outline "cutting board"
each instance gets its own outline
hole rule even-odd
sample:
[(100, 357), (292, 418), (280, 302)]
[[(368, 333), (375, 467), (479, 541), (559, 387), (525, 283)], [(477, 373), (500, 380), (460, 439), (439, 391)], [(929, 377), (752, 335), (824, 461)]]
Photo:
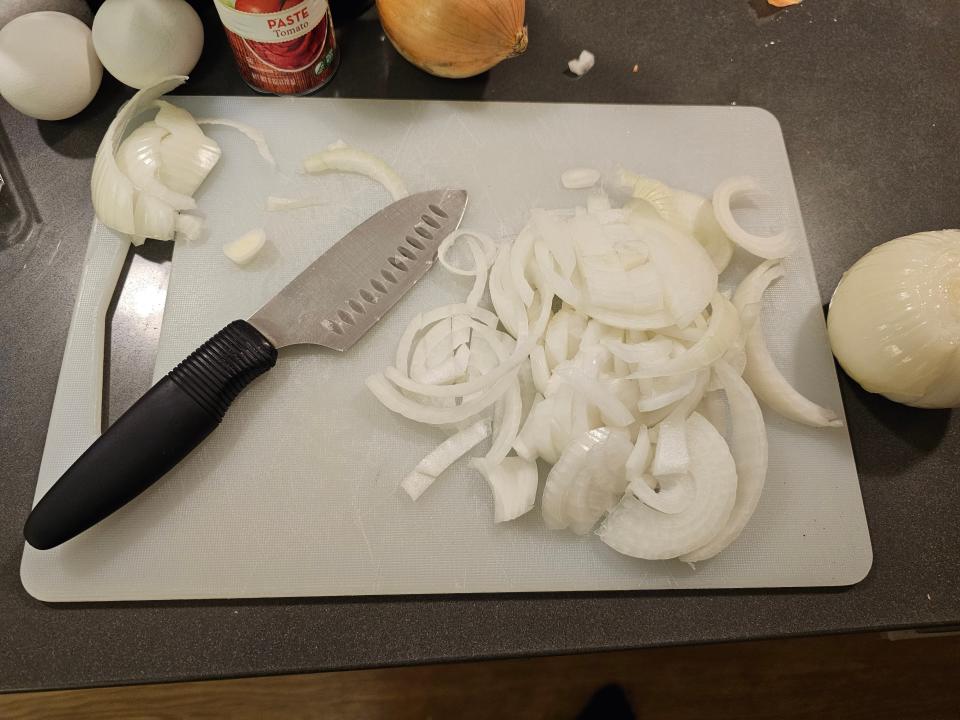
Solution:
[[(415, 504), (397, 488), (401, 479), (444, 435), (398, 417), (381, 407), (366, 391), (362, 380), (390, 363), (400, 332), (416, 312), (463, 297), (469, 288), (462, 280), (435, 269), (376, 327), (346, 354), (305, 346), (283, 350), (276, 368), (253, 384), (234, 404), (219, 430), (161, 482), (99, 526), (57, 549), (43, 553), (26, 546), (22, 564), (22, 583), (33, 596), (46, 601), (137, 600), (287, 596), (823, 586), (854, 584), (866, 575), (873, 558), (848, 431), (807, 429), (766, 412), (771, 462), (766, 488), (755, 516), (736, 543), (716, 558), (693, 567), (677, 561), (647, 562), (620, 556), (596, 539), (545, 530), (537, 509), (517, 521), (494, 526), (490, 491), (464, 461), (452, 468)], [(209, 128), (225, 152), (197, 197), (210, 227), (204, 241), (176, 244), (155, 373), (158, 378), (227, 322), (247, 316), (350, 228), (389, 202), (383, 189), (362, 176), (305, 177), (298, 169), (304, 156), (340, 139), (381, 156), (399, 170), (412, 191), (448, 185), (467, 188), (471, 202), (463, 225), (505, 238), (519, 231), (531, 207), (568, 207), (584, 200), (583, 191), (563, 190), (557, 179), (564, 168), (590, 165), (608, 173), (620, 165), (706, 195), (727, 175), (754, 174), (779, 202), (742, 211), (742, 221), (761, 233), (782, 222), (800, 241), (761, 318), (773, 353), (784, 374), (812, 399), (843, 412), (819, 297), (780, 127), (772, 114), (756, 108), (186, 97), (175, 100), (196, 115), (236, 118), (263, 129), (280, 165), (272, 172), (246, 139), (228, 128)], [(104, 308), (126, 250), (124, 239), (95, 223), (68, 341), (36, 491), (38, 499), (98, 433)], [(250, 265), (239, 269), (222, 255), (222, 244), (259, 225), (266, 228), (270, 244)], [(322, 206), (283, 213), (266, 213), (263, 201), (270, 195), (323, 197)], [(756, 261), (738, 254), (726, 282), (740, 278)]]

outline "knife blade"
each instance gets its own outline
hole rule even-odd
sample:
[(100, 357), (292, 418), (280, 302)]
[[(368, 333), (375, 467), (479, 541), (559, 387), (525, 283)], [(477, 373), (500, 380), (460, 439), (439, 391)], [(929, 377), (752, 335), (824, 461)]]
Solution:
[(447, 189), (415, 194), (394, 203), (357, 226), (310, 265), (246, 321), (236, 320), (220, 331), (160, 380), (95, 441), (37, 503), (24, 525), (24, 537), (30, 545), (41, 550), (53, 548), (82, 533), (138, 496), (175, 466), (219, 425), (227, 409), (242, 389), (276, 363), (278, 349), (296, 344), (315, 344), (339, 351), (349, 350), (433, 265), (440, 242), (457, 228), (466, 208), (467, 192)]

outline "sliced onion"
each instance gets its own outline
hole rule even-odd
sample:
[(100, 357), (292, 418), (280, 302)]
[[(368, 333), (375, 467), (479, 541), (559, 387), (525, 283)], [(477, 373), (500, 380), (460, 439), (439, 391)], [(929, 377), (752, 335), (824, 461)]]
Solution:
[(396, 368), (387, 368), (382, 377), (387, 378), (403, 390), (425, 396), (446, 397), (464, 396), (490, 387), (502, 380), (506, 375), (515, 375), (518, 366), (528, 357), (531, 350), (537, 343), (544, 330), (550, 314), (550, 304), (544, 300), (540, 314), (530, 334), (519, 339), (516, 347), (510, 358), (493, 371), (483, 377), (457, 384), (436, 387), (412, 381)]
[(495, 466), (483, 460), (474, 460), (472, 464), (484, 476), (494, 495), (494, 522), (499, 523), (512, 520), (529, 512), (534, 507), (539, 481), (539, 474), (535, 463), (518, 457), (508, 457)]
[(625, 427), (632, 424), (636, 420), (631, 412), (603, 382), (590, 377), (582, 371), (574, 367), (562, 367), (557, 369), (557, 374), (599, 410), (605, 424), (615, 427)]
[(729, 449), (722, 436), (699, 414), (693, 413), (686, 423), (690, 454), (690, 474), (696, 486), (693, 501), (681, 512), (670, 514), (657, 511), (640, 501), (628, 492), (611, 511), (597, 533), (602, 541), (620, 553), (644, 559), (667, 559), (679, 556), (701, 546), (723, 528), (731, 514), (737, 491), (737, 471)]
[(658, 433), (656, 449), (651, 466), (651, 474), (656, 478), (672, 475), (687, 473), (690, 465), (690, 458), (686, 433), (687, 419), (677, 414), (672, 414), (658, 425)]
[(740, 534), (752, 516), (759, 502), (765, 482), (768, 459), (768, 444), (761, 410), (749, 387), (729, 365), (719, 360), (713, 368), (726, 392), (732, 423), (732, 434), (730, 448), (735, 463), (738, 480), (735, 503), (722, 529), (706, 542), (683, 551), (681, 559), (686, 562), (697, 562), (714, 556), (730, 545)]
[(175, 222), (175, 240), (197, 241), (202, 237), (205, 226), (203, 218), (182, 212), (177, 215)]
[(269, 211), (287, 211), (323, 205), (327, 204), (328, 199), (320, 196), (312, 196), (301, 198), (289, 198), (274, 196), (268, 196), (266, 203), (266, 209)]
[(161, 149), (162, 141), (169, 135), (169, 131), (149, 121), (133, 131), (121, 144), (116, 156), (117, 165), (139, 191), (152, 196), (176, 210), (196, 209), (196, 202), (192, 197), (180, 193), (161, 181), (161, 172), (162, 166)]
[(198, 125), (208, 125), (223, 126), (231, 128), (240, 132), (248, 138), (254, 143), (259, 154), (268, 164), (275, 167), (277, 163), (262, 132), (256, 128), (247, 124), (223, 118), (203, 118), (195, 120)]
[[(136, 224), (135, 213), (137, 191), (132, 182), (125, 176), (117, 165), (116, 154), (132, 120), (150, 107), (155, 100), (185, 82), (186, 76), (174, 76), (160, 80), (155, 84), (136, 93), (119, 111), (108, 128), (98, 149), (91, 178), (91, 191), (93, 203), (98, 219), (105, 225), (127, 235), (157, 237)], [(174, 230), (172, 225), (168, 236), (156, 238), (166, 240), (172, 239)], [(146, 214), (141, 210), (141, 216)]]
[(716, 219), (711, 201), (698, 195), (681, 190), (673, 189), (674, 201), (677, 213), (676, 225), (696, 238), (706, 250), (718, 272), (722, 273), (728, 265), (733, 255), (733, 245)]
[(364, 175), (381, 184), (391, 195), (394, 201), (400, 200), (409, 194), (401, 177), (386, 163), (381, 159), (360, 149), (340, 145), (310, 156), (304, 162), (305, 171), (312, 174), (335, 171), (354, 173)]
[(235, 263), (239, 265), (244, 265), (251, 261), (260, 251), (264, 246), (266, 242), (266, 235), (263, 228), (257, 228), (230, 242), (224, 245), (223, 251), (226, 256)]
[(716, 293), (711, 301), (712, 314), (707, 328), (696, 343), (676, 357), (658, 363), (640, 367), (630, 375), (634, 378), (656, 377), (688, 373), (705, 368), (723, 356), (740, 334), (740, 325), (735, 307), (721, 293)]
[(534, 384), (538, 393), (545, 394), (550, 375), (550, 372), (543, 345), (538, 345), (531, 351), (530, 362)]
[[(438, 248), (437, 259), (443, 267), (452, 273), (457, 275), (475, 277), (474, 285), (466, 300), (466, 305), (477, 306), (486, 288), (489, 265), (489, 257), (495, 255), (496, 250), (491, 239), (484, 235), (465, 230), (457, 230), (442, 241)], [(460, 237), (465, 237), (473, 260), (473, 267), (469, 270), (465, 270), (454, 265), (445, 257), (453, 245)]]
[(522, 404), (521, 389), (519, 380), (515, 380), (514, 385), (507, 392), (503, 400), (503, 413), (497, 424), (497, 430), (489, 451), (484, 459), (491, 466), (496, 466), (503, 462), (510, 451), (519, 433), (522, 416)]
[(561, 175), (561, 183), (565, 189), (583, 189), (593, 187), (600, 180), (600, 172), (591, 168), (574, 168), (564, 171)]
[(169, 131), (160, 144), (160, 157), (159, 178), (162, 183), (173, 191), (189, 198), (196, 192), (221, 157), (220, 146), (205, 134), (189, 112), (163, 100), (157, 100), (154, 104), (159, 110), (154, 121), (156, 125)]
[(731, 205), (733, 197), (738, 194), (758, 191), (759, 187), (756, 179), (746, 176), (738, 176), (726, 180), (718, 185), (713, 194), (712, 205), (717, 222), (730, 240), (752, 254), (767, 259), (785, 258), (793, 251), (795, 243), (785, 229), (772, 236), (764, 237), (747, 232), (736, 220), (733, 216)]
[(487, 418), (478, 421), (447, 439), (420, 461), (414, 470), (401, 482), (401, 486), (415, 502), (435, 479), (461, 457), (489, 436), (491, 431), (491, 424)]
[(582, 435), (569, 444), (548, 475), (541, 500), (544, 521), (548, 528), (561, 529), (569, 527), (578, 534), (588, 533), (604, 513), (618, 501), (626, 486), (624, 465), (633, 447), (625, 431), (606, 428), (597, 428)]
[(667, 309), (673, 319), (672, 323), (683, 329), (704, 311), (717, 289), (718, 274), (709, 256), (701, 246), (686, 235), (663, 223), (633, 217), (631, 224), (650, 250), (652, 261), (660, 275)]
[(552, 213), (535, 208), (532, 213), (532, 220), (537, 233), (557, 262), (562, 278), (569, 279), (576, 267), (577, 259), (570, 231), (569, 223), (562, 220)]
[(497, 315), (507, 331), (514, 337), (518, 337), (521, 332), (526, 332), (527, 315), (526, 308), (514, 287), (510, 273), (511, 249), (509, 245), (503, 245), (499, 249), (489, 276), (489, 288), (491, 301)]
[(652, 379), (650, 390), (641, 390), (641, 398), (636, 405), (641, 412), (647, 412), (663, 408), (688, 396), (695, 389), (697, 382), (697, 373)]
[[(796, 422), (815, 427), (840, 427), (844, 424), (833, 411), (818, 405), (803, 396), (789, 383), (776, 366), (770, 354), (759, 322), (755, 322), (751, 330), (746, 334), (744, 378), (757, 397), (777, 413)], [(778, 265), (767, 261), (758, 266), (746, 277), (737, 290), (733, 302), (740, 307), (747, 306), (758, 307), (763, 293), (771, 282), (783, 275), (783, 269)]]

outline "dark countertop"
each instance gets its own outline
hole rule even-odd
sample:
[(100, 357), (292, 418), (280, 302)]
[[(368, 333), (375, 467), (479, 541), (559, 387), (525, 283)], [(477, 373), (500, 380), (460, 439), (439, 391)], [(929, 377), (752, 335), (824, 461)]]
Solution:
[[(874, 629), (960, 624), (960, 582), (957, 569), (960, 447), (960, 421), (948, 411), (917, 411), (891, 404), (841, 381), (874, 549), (874, 569), (857, 587), (837, 590), (621, 593), (316, 599), (56, 606), (33, 601), (20, 586), (21, 527), (30, 506), (92, 214), (87, 186), (94, 151), (114, 111), (128, 93), (107, 79), (93, 106), (73, 120), (55, 123), (27, 120), (0, 100), (0, 150), (7, 135), (44, 223), (28, 244), (11, 247), (0, 237), (0, 474), (4, 508), (0, 528), (0, 690), (67, 687), (351, 668), (462, 659), (529, 655)], [(532, 0), (528, 3), (531, 49), (481, 78), (456, 83), (426, 76), (399, 59), (370, 17), (342, 25), (343, 66), (325, 96), (756, 105), (771, 110), (782, 123), (822, 293), (828, 298), (843, 269), (873, 245), (909, 232), (960, 226), (960, 119), (956, 73), (960, 55), (960, 4), (953, 0), (806, 0), (802, 6), (761, 19), (749, 0), (578, 3)], [(207, 47), (187, 90), (199, 94), (249, 94), (232, 66), (220, 28), (209, 24)], [(115, 395), (131, 396), (148, 379), (150, 363), (126, 364), (111, 379)], [(140, 353), (153, 328), (114, 324), (114, 344)], [(585, 46), (597, 54), (596, 69), (578, 81), (562, 74), (566, 61)], [(207, 0), (194, 3), (209, 19), (214, 11)]]

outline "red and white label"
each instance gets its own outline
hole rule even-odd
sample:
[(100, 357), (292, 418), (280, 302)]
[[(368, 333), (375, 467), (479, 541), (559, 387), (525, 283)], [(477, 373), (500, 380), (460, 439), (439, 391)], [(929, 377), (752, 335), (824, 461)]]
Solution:
[[(238, 0), (235, 4), (244, 7), (258, 7), (256, 12), (246, 12), (226, 5), (222, 0), (218, 0), (215, 4), (221, 19), (226, 28), (244, 39), (265, 43), (272, 43), (288, 41), (304, 36), (316, 27), (324, 18), (327, 12), (328, 4), (327, 0), (303, 0), (284, 8), (281, 0), (257, 0), (253, 2)], [(260, 8), (268, 9), (274, 7), (281, 8), (273, 12), (260, 12)]]

